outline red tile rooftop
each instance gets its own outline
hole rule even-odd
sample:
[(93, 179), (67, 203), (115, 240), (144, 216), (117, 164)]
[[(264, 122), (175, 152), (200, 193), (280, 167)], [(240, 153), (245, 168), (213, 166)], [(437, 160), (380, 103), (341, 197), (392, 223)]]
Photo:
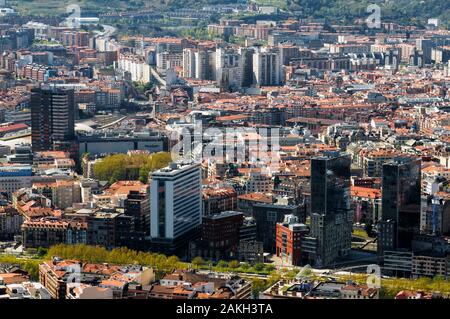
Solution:
[(215, 196), (236, 196), (236, 193), (234, 189), (232, 188), (205, 188), (202, 190), (203, 196), (203, 198), (207, 198)]
[(310, 118), (300, 117), (296, 117), (298, 118), (294, 118), (287, 120), (287, 122), (292, 123), (305, 123), (314, 124), (327, 125), (331, 125), (336, 124), (341, 122), (341, 121), (329, 119)]
[(238, 198), (238, 199), (243, 200), (260, 202), (267, 203), (271, 203), (273, 202), (272, 197), (271, 195), (267, 195), (262, 193), (250, 193), (248, 194), (239, 195)]
[(4, 125), (0, 126), (0, 133), (4, 133), (21, 130), (25, 130), (25, 129), (29, 128), (28, 125), (19, 123), (20, 124), (16, 124)]
[(381, 198), (381, 191), (380, 189), (376, 189), (370, 188), (360, 187), (352, 186), (351, 189), (351, 196), (366, 198), (374, 199)]
[(230, 116), (226, 116), (218, 117), (217, 116), (216, 121), (222, 122), (231, 121), (241, 121), (246, 120), (250, 117), (246, 115), (228, 115)]
[(111, 185), (105, 192), (106, 194), (111, 195), (126, 195), (130, 193), (132, 191), (138, 191), (145, 192), (147, 188), (147, 185), (139, 181), (120, 181)]

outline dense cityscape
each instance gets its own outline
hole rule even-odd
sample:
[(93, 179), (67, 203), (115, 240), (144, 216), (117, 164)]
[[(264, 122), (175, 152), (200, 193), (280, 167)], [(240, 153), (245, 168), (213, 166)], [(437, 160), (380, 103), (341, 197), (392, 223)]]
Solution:
[[(399, 14), (397, 4), (382, 0), (346, 7), (346, 0), (320, 7), (315, 1), (259, 0), (203, 1), (14, 1), (0, 0), (0, 299), (199, 299), (203, 300), (408, 299), (450, 299), (450, 4), (444, 1), (412, 6)], [(208, 314), (209, 308), (188, 309), (186, 305), (178, 313)], [(254, 313), (271, 313), (270, 304), (260, 304)], [(223, 310), (238, 314), (239, 307)]]

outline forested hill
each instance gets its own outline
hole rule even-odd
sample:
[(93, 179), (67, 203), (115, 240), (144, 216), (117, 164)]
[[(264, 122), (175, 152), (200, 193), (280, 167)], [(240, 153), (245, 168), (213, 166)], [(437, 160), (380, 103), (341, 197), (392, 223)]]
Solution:
[[(331, 22), (340, 20), (349, 21), (367, 16), (366, 10), (369, 4), (376, 3), (381, 7), (381, 19), (385, 21), (394, 21), (406, 23), (424, 23), (429, 18), (440, 18), (444, 24), (448, 25), (450, 18), (450, 1), (446, 0), (253, 0), (260, 4), (277, 6), (287, 14), (294, 14), (299, 17), (328, 18)], [(48, 0), (9, 0), (10, 4), (22, 13), (37, 14), (61, 13), (65, 11), (65, 6), (69, 3), (79, 3), (82, 9), (90, 13), (95, 12), (102, 13), (112, 11), (124, 11), (148, 9), (163, 10), (186, 8), (200, 8), (206, 5), (213, 5), (238, 3), (245, 4), (244, 0), (84, 0), (72, 1)]]
[(304, 15), (319, 18), (328, 18), (332, 20), (346, 19), (349, 20), (364, 16), (369, 5), (374, 3), (379, 5), (381, 9), (381, 19), (387, 21), (395, 21), (402, 22), (419, 21), (423, 22), (430, 18), (439, 18), (446, 24), (450, 19), (450, 1), (440, 0), (347, 0), (293, 0), (289, 2), (288, 8), (292, 11), (301, 11)]

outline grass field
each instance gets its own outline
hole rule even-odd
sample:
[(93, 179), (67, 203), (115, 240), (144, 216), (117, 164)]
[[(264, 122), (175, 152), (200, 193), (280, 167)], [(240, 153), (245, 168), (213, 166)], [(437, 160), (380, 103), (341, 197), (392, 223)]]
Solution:
[(368, 236), (366, 231), (361, 229), (354, 229), (352, 233), (355, 236), (365, 238), (367, 238), (368, 240), (369, 236)]

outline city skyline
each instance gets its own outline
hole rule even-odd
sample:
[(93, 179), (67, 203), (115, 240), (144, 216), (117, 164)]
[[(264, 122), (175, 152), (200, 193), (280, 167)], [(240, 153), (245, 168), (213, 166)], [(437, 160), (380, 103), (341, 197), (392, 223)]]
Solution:
[[(155, 299), (178, 299), (176, 314), (214, 316), (218, 311), (213, 302), (238, 300), (238, 304), (224, 303), (223, 314), (273, 314), (276, 299), (286, 303), (310, 300), (450, 299), (450, 33), (448, 20), (450, 8), (445, 1), (312, 1), (233, 0), (229, 1), (79, 1), (71, 3), (49, 1), (0, 1), (0, 299), (108, 300)], [(203, 306), (190, 305), (186, 300), (199, 300)]]

